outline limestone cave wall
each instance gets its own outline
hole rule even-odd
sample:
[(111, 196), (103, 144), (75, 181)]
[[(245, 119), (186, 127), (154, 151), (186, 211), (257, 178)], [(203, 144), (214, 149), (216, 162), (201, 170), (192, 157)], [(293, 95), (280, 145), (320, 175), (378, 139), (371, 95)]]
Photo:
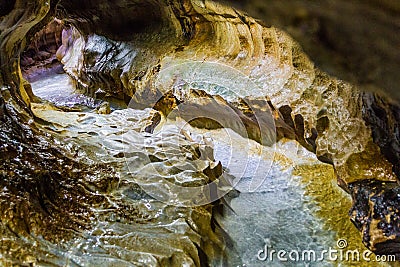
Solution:
[(399, 100), (398, 78), (400, 54), (398, 50), (400, 43), (400, 37), (396, 34), (400, 20), (400, 4), (396, 1), (375, 0), (361, 1), (325, 1), (297, 0), (285, 1), (239, 0), (228, 2), (245, 11), (252, 16), (260, 19), (267, 25), (273, 25), (283, 29), (299, 42), (306, 53), (318, 67), (329, 74), (357, 85), (365, 91), (380, 92), (386, 93), (389, 97)]
[[(267, 110), (274, 115), (277, 139), (284, 137), (294, 139), (318, 156), (320, 160), (334, 165), (339, 185), (352, 196), (354, 203), (350, 216), (361, 233), (364, 244), (375, 253), (392, 253), (399, 254), (398, 245), (400, 241), (398, 200), (399, 154), (399, 106), (383, 96), (364, 92), (358, 87), (330, 76), (318, 69), (293, 39), (280, 29), (266, 26), (241, 11), (210, 1), (185, 0), (181, 1), (131, 1), (127, 0), (109, 1), (105, 0), (79, 1), (56, 0), (52, 1), (16, 1), (5, 1), (0, 7), (0, 45), (1, 81), (0, 113), (2, 120), (2, 151), (10, 155), (2, 161), (2, 182), (13, 187), (11, 202), (21, 194), (31, 194), (31, 192), (16, 192), (29, 181), (39, 188), (32, 198), (40, 200), (41, 191), (39, 186), (50, 179), (56, 183), (66, 176), (73, 178), (70, 173), (64, 171), (37, 174), (31, 160), (38, 164), (46, 164), (43, 168), (56, 170), (65, 164), (56, 159), (63, 158), (55, 147), (43, 146), (43, 154), (37, 152), (37, 146), (50, 141), (40, 137), (44, 134), (34, 127), (34, 118), (29, 109), (30, 103), (33, 99), (29, 84), (23, 79), (20, 68), (21, 54), (38, 31), (56, 16), (71, 27), (64, 30), (62, 45), (57, 54), (64, 66), (65, 71), (74, 79), (78, 88), (87, 94), (111, 101), (117, 100), (126, 105), (133, 103), (138, 107), (153, 107), (168, 116), (166, 107), (175, 105), (179, 102), (200, 106), (205, 103), (198, 102), (198, 95), (217, 101), (216, 109), (226, 106), (232, 107), (245, 122), (249, 136), (263, 144), (263, 137), (256, 114)], [(262, 93), (229, 101), (195, 89), (182, 97), (179, 91), (170, 89), (176, 87), (175, 80), (160, 87), (155, 82), (161, 72), (171, 66), (183, 64), (189, 60), (197, 62), (215, 62), (238, 70), (257, 84)], [(16, 233), (33, 231), (31, 225), (41, 224), (42, 218), (18, 227), (12, 224), (14, 216), (19, 215), (9, 207), (13, 214), (8, 216), (11, 227)], [(30, 168), (22, 168), (18, 163), (23, 159)], [(22, 212), (29, 212), (30, 206), (22, 203), (19, 207), (27, 207)], [(76, 220), (84, 225), (84, 220), (77, 215)], [(245, 103), (258, 103), (250, 109)], [(15, 142), (21, 143), (22, 150), (17, 149)], [(92, 194), (85, 191), (77, 198)], [(63, 223), (54, 217), (52, 223)], [(69, 207), (72, 211), (82, 207)], [(44, 206), (39, 202), (36, 207)], [(22, 172), (15, 174), (15, 169)], [(79, 213), (84, 213), (85, 206)], [(95, 199), (96, 204), (102, 200)]]

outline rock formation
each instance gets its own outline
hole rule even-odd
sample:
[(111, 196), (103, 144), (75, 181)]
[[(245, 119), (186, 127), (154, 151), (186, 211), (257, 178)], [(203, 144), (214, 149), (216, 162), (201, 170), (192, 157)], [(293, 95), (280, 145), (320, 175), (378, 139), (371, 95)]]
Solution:
[[(18, 235), (30, 233), (46, 236), (65, 236), (57, 230), (50, 230), (51, 235), (42, 234), (37, 228), (48, 215), (50, 225), (62, 225), (74, 229), (90, 227), (86, 221), (91, 215), (88, 205), (98, 205), (104, 200), (96, 198), (96, 194), (83, 188), (72, 193), (68, 188), (80, 186), (75, 176), (90, 175), (91, 166), (80, 165), (66, 171), (65, 166), (75, 166), (71, 159), (61, 156), (63, 148), (50, 146), (53, 142), (50, 136), (37, 128), (30, 107), (34, 99), (28, 83), (21, 76), (20, 55), (38, 31), (55, 17), (66, 23), (61, 46), (57, 55), (64, 65), (64, 69), (75, 81), (77, 88), (89, 95), (142, 108), (148, 107), (156, 109), (166, 116), (183, 102), (190, 109), (198, 108), (198, 115), (222, 112), (228, 108), (241, 118), (247, 136), (267, 146), (272, 139), (291, 138), (316, 154), (321, 161), (334, 165), (340, 187), (351, 194), (354, 204), (350, 215), (356, 227), (361, 231), (363, 243), (375, 253), (399, 253), (398, 245), (400, 241), (398, 199), (399, 158), (398, 107), (380, 95), (362, 92), (355, 86), (331, 77), (317, 69), (292, 38), (278, 28), (262, 26), (258, 21), (239, 11), (211, 1), (186, 0), (182, 1), (151, 0), (147, 1), (108, 0), (86, 1), (29, 1), (15, 0), (1, 5), (0, 41), (1, 85), (0, 112), (2, 120), (2, 149), (8, 156), (2, 161), (2, 186), (10, 188), (9, 198), (1, 199), (5, 214), (1, 222)], [(261, 90), (247, 92), (238, 85), (233, 98), (215, 95), (210, 88), (201, 87), (183, 77), (169, 77), (168, 70), (185, 66), (189, 76), (203, 62), (213, 62), (213, 72), (223, 72), (226, 66), (238, 71)], [(212, 231), (211, 207), (207, 206), (193, 210), (186, 210), (200, 229), (198, 233), (205, 236), (199, 241), (195, 235), (190, 235), (192, 250), (171, 260), (176, 264), (186, 262), (193, 256), (191, 264), (207, 263), (219, 252), (206, 245), (206, 238), (219, 245)], [(69, 203), (77, 203), (63, 209), (74, 215), (63, 219), (52, 215), (56, 211), (48, 210), (47, 201), (58, 203), (64, 192), (71, 194)], [(276, 131), (274, 138), (269, 139), (259, 115), (266, 113), (272, 116)], [(200, 68), (194, 81), (214, 82), (210, 72)], [(191, 121), (194, 126), (212, 128), (221, 126), (206, 120)], [(32, 211), (40, 217), (29, 216), (33, 222), (14, 219), (20, 216), (27, 217)], [(41, 186), (51, 180), (52, 187), (46, 193)], [(198, 224), (198, 219), (201, 213), (209, 219)], [(242, 131), (227, 120), (227, 125), (237, 131)], [(31, 193), (21, 188), (35, 188)], [(107, 167), (100, 165), (95, 169), (100, 170)], [(26, 194), (31, 204), (23, 199)], [(185, 68), (179, 72), (185, 74)], [(54, 170), (45, 172), (41, 169)]]
[(261, 19), (266, 25), (273, 25), (283, 29), (299, 42), (306, 53), (317, 66), (325, 72), (342, 79), (358, 85), (362, 90), (384, 92), (391, 97), (400, 100), (398, 80), (400, 54), (397, 48), (400, 46), (400, 39), (398, 35), (393, 33), (397, 31), (400, 20), (400, 4), (396, 1), (377, 0), (359, 1), (323, 1), (302, 0), (284, 1), (238, 0), (228, 2), (244, 10), (254, 17)]

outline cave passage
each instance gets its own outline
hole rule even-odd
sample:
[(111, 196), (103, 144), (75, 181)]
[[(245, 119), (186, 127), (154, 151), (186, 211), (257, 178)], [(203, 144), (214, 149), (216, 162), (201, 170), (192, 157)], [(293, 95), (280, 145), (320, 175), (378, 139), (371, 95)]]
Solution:
[[(135, 248), (135, 243), (125, 245), (126, 239), (135, 229), (135, 218), (129, 218), (131, 212), (124, 212), (124, 202), (140, 201), (151, 207), (158, 207), (161, 211), (170, 207), (155, 200), (162, 195), (170, 195), (174, 193), (163, 188), (162, 180), (151, 178), (168, 179), (172, 176), (178, 181), (195, 186), (204, 164), (195, 165), (206, 158), (215, 163), (219, 162), (224, 169), (224, 174), (240, 193), (233, 197), (227, 195), (224, 199), (234, 212), (224, 207), (220, 213), (214, 212), (218, 227), (230, 237), (234, 242), (229, 249), (225, 249), (222, 255), (201, 260), (212, 262), (217, 265), (223, 262), (233, 265), (242, 264), (257, 265), (260, 261), (253, 255), (266, 245), (266, 239), (278, 248), (290, 250), (311, 249), (321, 251), (335, 241), (337, 232), (351, 240), (357, 235), (349, 220), (344, 219), (333, 229), (326, 230), (325, 225), (314, 211), (324, 207), (324, 202), (313, 202), (321, 188), (329, 188), (330, 192), (325, 196), (334, 199), (340, 199), (340, 204), (333, 215), (338, 217), (350, 207), (350, 198), (340, 194), (341, 189), (331, 183), (333, 176), (333, 166), (319, 162), (316, 156), (292, 140), (282, 139), (272, 146), (264, 146), (237, 133), (221, 122), (234, 121), (228, 125), (244, 124), (233, 110), (224, 111), (222, 102), (207, 105), (206, 95), (202, 97), (206, 102), (172, 108), (173, 112), (161, 122), (154, 119), (158, 113), (155, 109), (114, 109), (104, 112), (106, 102), (76, 93), (71, 77), (59, 70), (64, 66), (55, 61), (54, 47), (41, 46), (36, 52), (32, 47), (23, 53), (22, 58), (37, 58), (36, 53), (43, 54), (47, 57), (23, 68), (25, 77), (30, 81), (35, 95), (50, 102), (50, 106), (40, 102), (31, 104), (34, 115), (50, 124), (53, 137), (66, 147), (81, 162), (106, 162), (119, 172), (121, 186), (111, 186), (109, 193), (117, 196), (122, 203), (116, 204), (113, 212), (102, 218), (103, 211), (99, 208), (94, 209), (95, 216), (99, 216), (97, 224), (84, 234), (86, 238), (78, 238), (71, 245), (74, 252), (66, 254), (64, 246), (56, 249), (57, 253), (65, 256), (59, 257), (61, 262), (71, 260), (93, 264), (100, 256), (106, 262), (115, 264), (126, 257), (114, 255), (111, 250), (102, 250), (95, 247), (85, 250), (87, 257), (81, 256), (81, 247), (92, 246), (95, 239), (102, 238), (101, 246), (110, 241), (110, 234), (120, 238), (114, 245), (130, 253), (136, 250), (147, 250), (149, 245), (145, 243), (141, 249)], [(233, 84), (246, 83), (244, 79), (229, 73), (229, 68), (219, 75), (231, 78), (217, 84), (218, 93), (222, 96), (234, 99), (229, 89)], [(156, 237), (164, 230), (160, 229), (148, 234), (149, 243), (158, 239), (166, 244), (172, 237)], [(106, 172), (100, 172), (97, 179), (112, 183)], [(169, 218), (157, 219), (163, 228), (176, 214)], [(179, 77), (185, 77), (187, 68), (174, 73)], [(253, 86), (246, 86), (248, 92), (257, 93), (259, 89)], [(180, 87), (196, 85), (185, 80), (180, 82)], [(169, 108), (168, 99), (157, 104)], [(144, 188), (145, 193), (130, 184), (136, 184)], [(249, 185), (257, 183), (252, 192), (248, 191)], [(318, 173), (323, 178), (318, 180), (311, 179)], [(212, 111), (216, 113), (215, 121), (210, 119)], [(205, 89), (212, 81), (208, 81), (200, 88)], [(156, 249), (156, 254), (164, 249), (162, 245)], [(198, 113), (191, 122), (191, 112)], [(152, 168), (153, 163), (160, 165), (156, 170)], [(183, 113), (179, 109), (195, 109)], [(98, 193), (108, 198), (108, 192)], [(309, 188), (303, 188), (306, 183), (312, 184)], [(84, 186), (93, 186), (85, 180)], [(212, 64), (203, 71), (213, 69)], [(191, 151), (191, 146), (196, 147), (196, 152)], [(314, 168), (312, 173), (306, 168)], [(186, 174), (194, 171), (193, 176)], [(224, 115), (222, 121), (219, 113)], [(142, 231), (147, 231), (146, 225)]]
[[(35, 34), (27, 48), (22, 52), (20, 62), (22, 73), (25, 79), (26, 79), (30, 82), (34, 82), (48, 75), (59, 74), (64, 73), (63, 69), (63, 65), (60, 61), (61, 59), (57, 57), (57, 51), (62, 45), (62, 37), (65, 27), (59, 19), (55, 18), (41, 30)], [(64, 38), (68, 38), (66, 35)]]
[[(31, 43), (25, 46), (24, 38), (12, 32), (1, 43), (1, 60), (11, 58), (6, 70), (1, 69), (0, 114), (0, 178), (0, 262), (6, 265), (105, 266), (254, 266), (268, 264), (257, 258), (257, 253), (267, 246), (288, 251), (315, 251), (317, 255), (345, 240), (349, 250), (365, 250), (364, 245), (376, 253), (398, 254), (398, 217), (399, 189), (393, 167), (396, 157), (389, 158), (379, 149), (388, 133), (372, 131), (376, 125), (383, 125), (372, 112), (366, 120), (365, 106), (370, 103), (374, 112), (386, 115), (392, 122), (397, 110), (372, 94), (365, 94), (352, 85), (329, 76), (316, 68), (293, 39), (281, 30), (265, 26), (237, 10), (209, 1), (186, 0), (180, 1), (137, 1), (117, 0), (69, 1), (59, 0), (41, 4), (30, 2), (29, 11), (17, 22), (26, 27)], [(31, 35), (30, 11), (37, 15), (37, 23), (47, 23)], [(16, 56), (8, 50), (7, 42), (26, 49)], [(12, 0), (0, 8), (0, 16), (12, 9)], [(16, 12), (22, 12), (21, 1), (15, 1)], [(5, 15), (6, 23), (15, 20)], [(20, 80), (19, 69), (25, 80)]]
[(64, 22), (54, 17), (45, 27), (35, 34), (27, 48), (22, 52), (20, 63), (23, 77), (31, 84), (33, 95), (43, 100), (47, 101), (58, 108), (73, 111), (79, 111), (95, 109), (102, 105), (103, 101), (94, 99), (93, 97), (86, 95), (81, 92), (77, 92), (75, 83), (65, 71), (62, 61), (65, 52), (65, 48), (71, 40), (72, 26), (65, 26)]

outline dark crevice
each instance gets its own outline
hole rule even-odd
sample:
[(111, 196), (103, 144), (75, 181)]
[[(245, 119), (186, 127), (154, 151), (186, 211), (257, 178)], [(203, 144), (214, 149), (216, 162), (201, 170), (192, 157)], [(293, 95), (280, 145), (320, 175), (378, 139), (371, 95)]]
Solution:
[[(75, 25), (85, 36), (95, 32), (100, 35), (102, 35), (117, 41), (129, 41), (135, 35), (148, 32), (156, 32), (166, 24), (163, 20), (163, 8), (151, 1), (147, 2), (127, 4), (122, 0), (115, 1), (104, 1), (100, 8), (94, 1), (63, 1), (58, 7), (57, 13), (61, 18), (66, 15), (65, 20)], [(118, 18), (111, 14), (119, 14)], [(79, 22), (79, 28), (77, 24)]]
[(0, 17), (3, 16), (7, 15), (9, 13), (13, 10), (16, 0), (2, 0), (0, 3)]
[(400, 126), (398, 122), (400, 121), (400, 113), (398, 107), (395, 105), (387, 102), (379, 95), (372, 93), (363, 93), (363, 117), (366, 123), (371, 129), (374, 143), (378, 145), (381, 151), (388, 161), (393, 164), (393, 170), (399, 178), (400, 175), (400, 138), (399, 134), (400, 130)]
[(201, 247), (200, 248), (197, 244), (195, 245), (197, 249), (200, 262), (200, 266), (203, 267), (205, 267), (210, 266), (206, 253), (203, 251)]

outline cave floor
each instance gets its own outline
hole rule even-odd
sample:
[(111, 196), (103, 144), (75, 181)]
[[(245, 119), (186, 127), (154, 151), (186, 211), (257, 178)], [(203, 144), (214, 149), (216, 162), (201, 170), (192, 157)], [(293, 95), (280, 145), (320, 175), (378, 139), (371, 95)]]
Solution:
[(99, 106), (99, 101), (80, 93), (75, 92), (74, 87), (67, 74), (49, 73), (31, 83), (32, 89), (35, 96), (39, 97), (49, 102), (57, 107), (64, 107), (78, 110), (93, 109)]
[[(39, 241), (43, 250), (55, 256), (53, 265), (66, 264), (72, 266), (84, 266), (98, 263), (128, 265), (129, 258), (153, 264), (154, 254), (161, 253), (158, 258), (167, 257), (175, 250), (185, 249), (177, 246), (165, 251), (165, 246), (177, 238), (185, 238), (190, 230), (178, 230), (189, 225), (177, 226), (176, 210), (168, 203), (154, 199), (154, 196), (173, 194), (162, 184), (162, 180), (172, 176), (170, 165), (181, 169), (175, 180), (182, 179), (189, 184), (198, 182), (198, 176), (187, 174), (188, 170), (200, 168), (205, 162), (193, 161), (188, 156), (187, 145), (204, 145), (204, 139), (212, 148), (212, 158), (221, 163), (227, 176), (231, 177), (231, 184), (240, 193), (232, 197), (228, 194), (224, 198), (232, 208), (214, 216), (218, 224), (229, 237), (225, 250), (230, 265), (259, 266), (272, 263), (276, 266), (290, 266), (291, 262), (281, 262), (269, 258), (262, 262), (258, 257), (261, 250), (269, 249), (295, 251), (313, 250), (317, 253), (330, 248), (335, 249), (337, 240), (344, 239), (348, 242), (348, 249), (365, 250), (359, 242), (358, 233), (345, 215), (351, 205), (351, 198), (337, 186), (332, 166), (319, 162), (315, 155), (305, 149), (295, 141), (283, 139), (271, 147), (263, 146), (254, 141), (240, 136), (230, 129), (208, 130), (191, 127), (182, 119), (162, 121), (151, 134), (146, 131), (156, 111), (152, 109), (139, 110), (130, 108), (114, 110), (107, 114), (99, 114), (98, 109), (101, 102), (75, 92), (67, 74), (52, 74), (32, 82), (33, 93), (43, 100), (38, 103), (32, 103), (32, 112), (45, 122), (39, 125), (54, 138), (55, 142), (64, 146), (75, 159), (89, 165), (99, 162), (106, 163), (119, 173), (120, 179), (116, 185), (111, 182), (108, 191), (98, 193), (106, 196), (113, 208), (93, 207), (96, 215), (91, 229), (78, 235), (63, 248), (49, 243), (39, 238), (31, 242)], [(134, 219), (119, 220), (114, 210), (124, 209), (115, 199), (131, 205), (154, 220), (139, 223)], [(317, 266), (336, 266), (335, 262), (326, 260)], [(99, 173), (98, 180), (107, 181), (108, 173)], [(146, 241), (136, 243), (132, 239), (132, 233)], [(192, 207), (185, 207), (185, 216), (190, 216)], [(364, 263), (357, 262), (356, 266), (377, 266)], [(145, 193), (132, 186), (134, 184), (144, 188)], [(116, 249), (123, 249), (124, 255), (116, 253)], [(152, 156), (158, 157), (160, 162), (153, 162)], [(159, 246), (149, 245), (158, 240)], [(169, 229), (167, 235), (159, 235)]]

